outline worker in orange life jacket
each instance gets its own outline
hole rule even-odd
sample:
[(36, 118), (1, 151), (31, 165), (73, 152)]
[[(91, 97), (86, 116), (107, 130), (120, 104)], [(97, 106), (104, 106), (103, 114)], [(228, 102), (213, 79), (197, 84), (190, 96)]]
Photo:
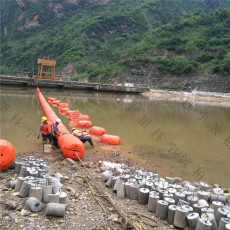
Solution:
[(91, 137), (86, 131), (82, 131), (76, 130), (74, 127), (72, 130), (72, 134), (76, 137), (78, 138), (84, 143), (88, 141), (92, 147), (93, 149), (94, 147), (94, 145)]
[(42, 117), (41, 120), (42, 121), (40, 125), (38, 136), (37, 138), (39, 139), (41, 133), (42, 133), (43, 143), (44, 144), (46, 144), (48, 139), (49, 141), (49, 143), (53, 145), (53, 141), (52, 134), (53, 132), (52, 123), (48, 121), (46, 117)]
[(52, 135), (53, 139), (53, 144), (54, 146), (52, 147), (58, 147), (58, 141), (57, 136), (60, 136), (60, 132), (59, 131), (58, 126), (61, 122), (61, 119), (57, 118), (55, 122), (52, 126), (53, 131)]

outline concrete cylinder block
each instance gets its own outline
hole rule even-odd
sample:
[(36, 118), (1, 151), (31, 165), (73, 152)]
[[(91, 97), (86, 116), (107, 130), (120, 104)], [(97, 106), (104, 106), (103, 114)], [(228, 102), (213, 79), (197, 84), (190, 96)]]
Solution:
[(174, 223), (175, 226), (181, 228), (185, 228), (187, 225), (187, 217), (189, 213), (189, 212), (187, 208), (185, 209), (182, 207), (177, 207), (175, 214)]
[[(68, 195), (64, 192), (58, 192), (55, 194), (59, 196), (59, 203), (62, 204), (66, 204), (67, 196)], [(55, 201), (54, 203), (56, 203)]]
[(26, 201), (26, 205), (31, 211), (36, 212), (40, 212), (42, 210), (43, 206), (42, 202), (36, 198), (35, 197), (31, 197)]
[(190, 230), (195, 230), (199, 217), (199, 214), (195, 212), (191, 212), (193, 213), (188, 214), (187, 218), (188, 224), (188, 226)]
[(139, 198), (139, 186), (134, 184), (131, 184), (130, 187), (130, 199), (133, 200), (138, 200)]
[(169, 205), (168, 210), (168, 219), (167, 219), (169, 224), (171, 225), (175, 224), (174, 223), (175, 214), (177, 206), (175, 205)]
[(66, 205), (64, 204), (53, 203), (49, 203), (47, 206), (46, 213), (47, 216), (64, 217), (65, 213), (65, 211)]
[(167, 202), (162, 200), (158, 200), (156, 208), (156, 217), (162, 220), (165, 220), (167, 218), (168, 208), (168, 204)]
[(195, 230), (211, 230), (212, 225), (210, 221), (207, 220), (207, 221), (200, 218), (199, 219)]
[(147, 210), (152, 212), (156, 212), (156, 209), (157, 203), (159, 199), (160, 198), (158, 194), (154, 192), (150, 193), (149, 196)]
[(40, 187), (31, 187), (30, 190), (29, 196), (32, 197), (34, 197), (41, 201), (42, 201), (42, 188)]
[(226, 217), (228, 213), (228, 210), (224, 208), (220, 207), (222, 208), (218, 208), (216, 215), (216, 219), (217, 225), (218, 226), (222, 217)]
[(149, 190), (148, 188), (140, 188), (139, 193), (139, 198), (138, 202), (141, 204), (145, 205), (148, 204)]
[(21, 191), (20, 190), (20, 189), (22, 185), (25, 180), (26, 179), (22, 177), (18, 177), (17, 182), (15, 188), (15, 192)]
[(28, 197), (30, 192), (31, 184), (26, 181), (24, 181), (20, 189), (19, 194), (20, 197)]
[(120, 181), (122, 182), (118, 184), (117, 189), (117, 197), (124, 198), (125, 198), (125, 182), (124, 181)]
[(48, 185), (44, 185), (43, 187), (42, 185), (42, 202), (47, 203), (48, 201), (48, 194), (52, 194), (52, 186)]
[(225, 230), (225, 226), (228, 224), (230, 224), (230, 219), (222, 217), (219, 224), (218, 230)]
[(59, 203), (59, 195), (55, 194), (48, 194), (48, 203)]

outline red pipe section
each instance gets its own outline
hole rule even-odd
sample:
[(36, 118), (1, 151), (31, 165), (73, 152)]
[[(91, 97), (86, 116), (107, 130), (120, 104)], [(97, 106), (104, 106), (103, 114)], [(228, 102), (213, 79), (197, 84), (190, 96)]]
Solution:
[[(60, 136), (57, 136), (58, 140), (58, 144), (63, 153), (65, 157), (66, 158), (70, 158), (74, 160), (78, 160), (78, 159), (75, 153), (76, 152), (80, 158), (82, 158), (84, 154), (85, 150), (84, 144), (77, 138), (71, 134), (69, 132), (62, 122), (61, 124), (58, 125), (58, 127), (60, 132)], [(38, 87), (37, 90), (37, 94), (43, 110), (48, 120), (54, 124), (56, 120), (58, 117), (57, 116), (44, 97), (40, 91)]]

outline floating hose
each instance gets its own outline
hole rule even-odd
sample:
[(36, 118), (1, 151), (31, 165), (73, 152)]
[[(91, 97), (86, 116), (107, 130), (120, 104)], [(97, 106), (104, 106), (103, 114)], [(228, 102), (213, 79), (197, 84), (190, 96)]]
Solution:
[[(70, 134), (66, 127), (65, 127), (63, 123), (59, 123), (58, 127), (60, 134), (61, 135), (57, 135), (58, 141), (58, 145), (62, 151), (65, 157), (66, 158), (70, 158), (74, 160), (78, 160), (78, 158), (74, 152), (74, 151), (78, 153), (79, 158), (82, 158), (84, 154), (85, 150), (84, 144), (77, 138)], [(56, 122), (57, 116), (44, 97), (40, 91), (38, 87), (37, 89), (37, 94), (43, 110), (48, 120), (54, 124)]]

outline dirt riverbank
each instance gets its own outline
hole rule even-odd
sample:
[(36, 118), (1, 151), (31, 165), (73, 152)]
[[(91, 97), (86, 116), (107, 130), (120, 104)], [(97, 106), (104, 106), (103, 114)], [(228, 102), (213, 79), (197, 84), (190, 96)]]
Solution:
[(140, 94), (146, 97), (153, 98), (162, 98), (164, 99), (184, 101), (184, 100), (191, 101), (195, 101), (214, 102), (220, 102), (229, 103), (230, 105), (230, 93), (223, 93), (207, 92), (201, 91), (185, 92), (174, 91), (160, 90), (151, 90)]

